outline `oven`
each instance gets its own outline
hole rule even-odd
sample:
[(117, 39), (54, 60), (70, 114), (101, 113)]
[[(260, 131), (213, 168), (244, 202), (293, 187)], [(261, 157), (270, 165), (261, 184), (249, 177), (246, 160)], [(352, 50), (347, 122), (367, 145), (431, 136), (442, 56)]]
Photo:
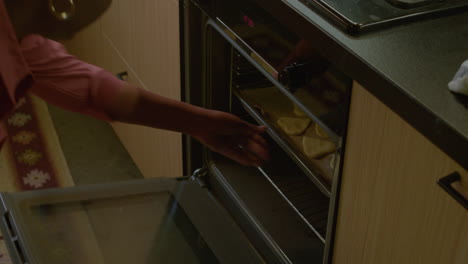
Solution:
[(304, 47), (304, 39), (251, 1), (185, 0), (181, 6), (181, 22), (183, 94), (185, 101), (208, 108), (230, 112), (252, 123), (267, 126), (266, 138), (271, 148), (272, 159), (262, 167), (245, 167), (208, 150), (189, 137), (184, 139), (184, 161), (186, 177), (175, 179), (148, 179), (128, 182), (11, 194), (2, 193), (0, 211), (2, 218), (0, 225), (13, 260), (20, 263), (331, 263), (334, 232), (347, 125), (351, 80), (328, 61)]
[[(248, 237), (269, 256), (274, 256), (267, 263), (296, 263), (329, 263), (331, 259), (337, 203), (345, 141), (352, 80), (335, 67), (325, 58), (319, 56), (306, 46), (306, 40), (291, 29), (291, 25), (280, 24), (273, 16), (251, 1), (192, 1), (186, 10), (185, 37), (185, 48), (186, 100), (204, 107), (230, 112), (251, 123), (267, 126), (267, 139), (272, 149), (272, 160), (263, 167), (252, 169), (239, 166), (214, 153), (206, 152), (204, 156), (186, 157), (193, 166), (189, 171), (204, 165), (209, 172), (208, 184), (244, 230), (248, 230)], [(187, 138), (187, 148), (196, 148), (197, 143)]]

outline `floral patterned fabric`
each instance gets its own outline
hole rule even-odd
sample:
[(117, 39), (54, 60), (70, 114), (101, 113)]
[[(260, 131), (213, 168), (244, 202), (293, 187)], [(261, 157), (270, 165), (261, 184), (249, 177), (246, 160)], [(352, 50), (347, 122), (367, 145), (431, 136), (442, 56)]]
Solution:
[[(0, 177), (15, 177), (14, 182), (15, 188), (9, 191), (24, 191), (49, 188), (60, 187), (65, 173), (61, 173), (60, 182), (58, 179), (56, 164), (53, 164), (53, 160), (51, 155), (57, 155), (56, 150), (51, 151), (47, 148), (46, 143), (50, 136), (46, 136), (41, 130), (44, 126), (38, 117), (37, 106), (33, 101), (32, 97), (28, 95), (19, 100), (13, 113), (7, 117), (3, 127), (8, 131), (9, 136), (8, 141), (8, 146), (5, 150), (9, 158), (1, 161), (13, 163), (8, 166), (15, 168), (11, 175), (0, 175)], [(2, 236), (0, 234), (0, 264), (12, 264), (8, 252)], [(8, 191), (4, 188), (2, 191)]]
[(10, 137), (10, 141), (19, 180), (20, 190), (28, 190), (41, 189), (55, 187), (59, 187), (52, 165), (48, 156), (47, 150), (44, 144), (44, 139), (38, 126), (38, 121), (32, 105), (29, 101), (32, 100), (27, 96), (20, 99), (14, 112), (7, 118), (6, 129)]

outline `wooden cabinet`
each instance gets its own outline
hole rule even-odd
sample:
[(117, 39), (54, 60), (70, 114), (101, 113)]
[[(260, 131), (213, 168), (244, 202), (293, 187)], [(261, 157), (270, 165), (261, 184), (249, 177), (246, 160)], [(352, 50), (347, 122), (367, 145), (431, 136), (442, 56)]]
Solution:
[(180, 99), (180, 69), (179, 18), (179, 2), (175, 0), (114, 0), (110, 8), (104, 15), (101, 20), (102, 32), (104, 36), (124, 60), (132, 69), (137, 75), (137, 77), (146, 88), (172, 98)]
[[(180, 100), (181, 95), (180, 80), (179, 17), (178, 0), (114, 0), (108, 11), (95, 23), (81, 32), (72, 40), (66, 43), (68, 50), (84, 60), (104, 68), (113, 73), (128, 72), (129, 82), (167, 97)], [(182, 139), (181, 134), (138, 126), (118, 123), (114, 123), (113, 127), (141, 171), (145, 177), (175, 177), (182, 176)], [(147, 113), (151, 114), (166, 114), (164, 113)]]
[(462, 178), (462, 189), (468, 191), (468, 173), (418, 132), (358, 84), (354, 84), (346, 150), (342, 179), (333, 263), (378, 264), (392, 263), (405, 264), (448, 264), (452, 263), (463, 264), (468, 263), (468, 211), (464, 208), (436, 183), (439, 179), (454, 172), (460, 173)]

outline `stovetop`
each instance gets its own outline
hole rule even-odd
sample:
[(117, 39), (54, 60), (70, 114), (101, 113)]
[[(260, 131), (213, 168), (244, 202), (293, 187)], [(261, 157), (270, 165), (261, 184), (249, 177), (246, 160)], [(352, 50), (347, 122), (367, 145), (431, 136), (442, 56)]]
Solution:
[(468, 0), (298, 0), (310, 8), (321, 13), (346, 30), (347, 32), (356, 34), (398, 24), (407, 23), (415, 20), (431, 18), (456, 12), (467, 10), (468, 6)]

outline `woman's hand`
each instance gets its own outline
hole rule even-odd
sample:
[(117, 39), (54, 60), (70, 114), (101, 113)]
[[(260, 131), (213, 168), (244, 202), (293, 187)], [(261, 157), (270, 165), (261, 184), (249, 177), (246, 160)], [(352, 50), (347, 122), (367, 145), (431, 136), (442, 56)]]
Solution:
[(184, 133), (193, 137), (205, 145), (210, 149), (246, 166), (259, 166), (269, 159), (269, 153), (267, 144), (261, 134), (265, 132), (267, 128), (252, 125), (231, 114), (199, 107), (158, 95), (130, 84), (125, 84), (120, 89), (115, 99), (107, 100), (101, 107), (113, 120)]
[(270, 158), (268, 147), (266, 142), (262, 135), (266, 130), (266, 127), (259, 126), (255, 126), (246, 122), (231, 114), (217, 111), (212, 111), (209, 119), (198, 129), (200, 130), (191, 135), (213, 151), (223, 155), (245, 166), (260, 166)]

